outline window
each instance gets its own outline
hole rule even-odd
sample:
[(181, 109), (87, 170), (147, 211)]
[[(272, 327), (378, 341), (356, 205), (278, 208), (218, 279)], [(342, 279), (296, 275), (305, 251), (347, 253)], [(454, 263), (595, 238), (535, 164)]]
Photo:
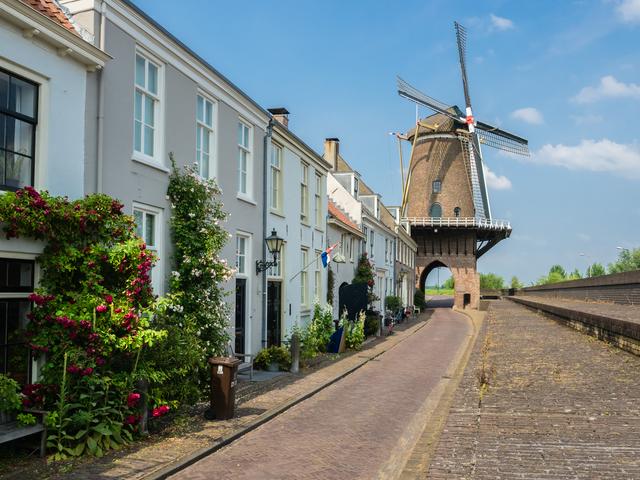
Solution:
[(238, 124), (238, 193), (241, 194), (248, 195), (249, 193), (251, 160), (251, 127), (240, 121)]
[(315, 226), (320, 229), (324, 228), (323, 227), (322, 202), (321, 200), (322, 188), (322, 177), (316, 174), (315, 181), (316, 179), (315, 190)]
[(386, 237), (385, 239), (385, 263), (388, 263), (389, 261), (389, 241)]
[(301, 163), (301, 197), (300, 217), (302, 221), (307, 222), (308, 220), (308, 165)]
[(145, 57), (136, 53), (135, 76), (134, 119), (134, 151), (147, 157), (152, 158), (156, 156), (157, 150), (158, 137), (157, 133), (159, 106), (160, 101), (159, 92), (159, 66), (154, 63)]
[(28, 185), (33, 185), (33, 178), (35, 154), (35, 137), (38, 114), (38, 86), (0, 69), (0, 190), (15, 190)]
[(303, 248), (301, 251), (301, 271), (300, 278), (301, 298), (300, 296), (302, 306), (308, 306), (309, 302), (308, 297), (308, 273), (305, 267), (307, 266), (308, 262), (308, 250)]
[(365, 227), (363, 227), (363, 232), (364, 238), (362, 242), (362, 253), (365, 253), (366, 251), (367, 242), (368, 234), (368, 229), (365, 225)]
[(440, 204), (438, 203), (433, 203), (430, 208), (429, 215), (429, 216), (434, 218), (438, 218), (442, 216), (442, 208)]
[(460, 207), (455, 207), (454, 210), (454, 216), (456, 217), (460, 217), (461, 211)]
[(354, 242), (354, 238), (350, 236), (348, 240), (349, 242), (349, 258), (350, 262), (354, 263), (354, 250), (353, 246)]
[(236, 262), (237, 274), (242, 275), (246, 275), (247, 271), (248, 253), (248, 238), (245, 236), (237, 235), (236, 240)]
[(214, 160), (213, 143), (214, 135), (213, 114), (214, 106), (212, 102), (201, 95), (197, 95), (196, 130), (196, 161), (200, 176), (204, 178), (211, 178), (211, 167)]
[(321, 266), (321, 251), (315, 251), (316, 259), (315, 263), (314, 282), (314, 298), (320, 302), (322, 302)]
[(161, 259), (160, 248), (161, 239), (159, 232), (161, 227), (160, 216), (160, 210), (151, 207), (134, 205), (133, 214), (136, 225), (136, 232), (139, 237), (143, 239), (148, 249), (156, 253), (158, 257), (158, 261), (152, 270), (151, 275), (152, 286), (155, 293), (160, 294), (160, 289), (162, 281), (162, 274), (160, 264)]
[(440, 193), (441, 191), (441, 182), (438, 178), (438, 180), (434, 180), (432, 183), (432, 189), (433, 193)]
[(3, 258), (0, 261), (0, 290), (3, 294), (0, 300), (0, 374), (8, 375), (23, 385), (31, 382), (31, 357), (27, 342), (25, 331), (28, 321), (28, 315), (31, 309), (31, 303), (26, 296), (34, 290), (34, 261)]
[(281, 211), (282, 191), (282, 161), (283, 149), (278, 145), (272, 143), (271, 160), (270, 162), (271, 166), (271, 181), (270, 204), (271, 208), (277, 211)]
[(358, 178), (354, 176), (353, 179), (353, 195), (355, 199), (358, 199), (359, 187), (359, 182)]

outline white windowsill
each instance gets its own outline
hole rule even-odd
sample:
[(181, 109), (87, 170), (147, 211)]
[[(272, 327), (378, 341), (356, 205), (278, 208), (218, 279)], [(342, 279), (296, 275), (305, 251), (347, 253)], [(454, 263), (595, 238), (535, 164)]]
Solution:
[(166, 173), (170, 172), (169, 168), (166, 167), (158, 162), (146, 157), (140, 155), (135, 151), (132, 157), (132, 161), (142, 164)]
[(245, 194), (239, 193), (237, 193), (237, 199), (255, 206), (257, 206), (257, 202), (250, 197)]

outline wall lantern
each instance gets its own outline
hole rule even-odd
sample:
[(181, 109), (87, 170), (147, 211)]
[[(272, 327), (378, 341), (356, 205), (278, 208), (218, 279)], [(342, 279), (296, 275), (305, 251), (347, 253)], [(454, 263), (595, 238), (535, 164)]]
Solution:
[(273, 260), (272, 262), (260, 260), (256, 261), (256, 274), (263, 272), (270, 268), (278, 265), (278, 256), (283, 246), (284, 240), (278, 236), (276, 230), (272, 229), (271, 235), (266, 238), (265, 240), (268, 250), (273, 256)]

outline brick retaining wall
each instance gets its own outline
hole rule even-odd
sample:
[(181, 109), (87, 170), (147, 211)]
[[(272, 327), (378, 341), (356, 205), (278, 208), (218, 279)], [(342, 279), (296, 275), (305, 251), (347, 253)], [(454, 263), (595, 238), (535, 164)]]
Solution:
[(537, 296), (549, 298), (562, 298), (591, 301), (602, 301), (623, 304), (640, 305), (640, 270), (557, 283), (524, 288), (515, 291), (515, 295)]

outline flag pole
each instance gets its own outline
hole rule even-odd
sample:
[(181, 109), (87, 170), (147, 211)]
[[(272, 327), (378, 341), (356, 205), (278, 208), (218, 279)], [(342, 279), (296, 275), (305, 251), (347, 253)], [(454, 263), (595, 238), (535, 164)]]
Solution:
[[(291, 276), (290, 282), (294, 279), (319, 259), (326, 250), (325, 250), (318, 255), (298, 272), (292, 277)], [(341, 242), (337, 242), (339, 243), (334, 244), (333, 248), (335, 248), (341, 244)]]

